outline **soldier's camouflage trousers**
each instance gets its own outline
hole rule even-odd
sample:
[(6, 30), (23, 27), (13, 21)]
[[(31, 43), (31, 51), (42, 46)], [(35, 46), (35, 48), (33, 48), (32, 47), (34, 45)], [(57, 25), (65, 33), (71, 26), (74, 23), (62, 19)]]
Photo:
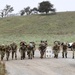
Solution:
[(42, 59), (44, 55), (45, 51), (40, 51), (40, 56), (41, 54), (40, 58)]
[(10, 52), (6, 52), (6, 60), (8, 61), (10, 54)]
[(74, 59), (75, 55), (75, 49), (71, 49), (73, 50), (73, 54), (72, 58)]
[(1, 52), (1, 59), (2, 61), (5, 55), (5, 52)]
[(32, 59), (33, 57), (33, 50), (29, 51), (28, 51), (27, 55), (28, 53), (28, 59)]
[(14, 52), (13, 50), (12, 55), (12, 61), (14, 57), (15, 54), (15, 58), (17, 61), (17, 52)]
[(54, 50), (53, 52), (54, 54), (54, 58), (58, 58), (58, 55), (59, 51), (58, 50)]
[(68, 50), (62, 52), (62, 58), (64, 58), (64, 55), (67, 59), (67, 51)]
[(25, 58), (26, 54), (25, 51), (20, 51), (21, 56), (21, 60)]

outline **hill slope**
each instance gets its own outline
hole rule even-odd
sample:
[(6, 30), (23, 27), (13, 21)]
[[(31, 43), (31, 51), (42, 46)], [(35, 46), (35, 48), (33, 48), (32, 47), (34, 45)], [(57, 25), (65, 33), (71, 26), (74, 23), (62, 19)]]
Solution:
[(75, 35), (74, 29), (75, 31), (75, 12), (65, 12), (61, 13), (57, 13), (56, 15), (33, 15), (27, 16), (15, 17), (1, 18), (0, 21), (0, 39), (1, 43), (9, 43), (14, 41), (18, 43), (22, 40), (25, 40), (26, 42), (33, 41), (39, 42), (41, 39), (46, 39), (50, 42), (48, 43), (51, 43), (55, 40), (67, 41), (70, 42), (70, 41), (74, 41), (75, 36), (74, 33)]

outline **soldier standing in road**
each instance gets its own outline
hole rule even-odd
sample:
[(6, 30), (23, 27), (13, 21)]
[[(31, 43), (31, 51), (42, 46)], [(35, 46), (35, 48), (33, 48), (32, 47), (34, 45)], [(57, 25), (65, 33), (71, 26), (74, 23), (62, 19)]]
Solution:
[(26, 56), (27, 46), (25, 42), (20, 42), (20, 49), (19, 49), (21, 56), (21, 60), (25, 58)]
[(6, 57), (7, 61), (8, 61), (10, 54), (11, 49), (10, 45), (5, 45), (5, 47)]
[(45, 41), (41, 41), (41, 43), (39, 45), (40, 57), (42, 59), (45, 53), (47, 45), (46, 45)]
[(67, 50), (68, 46), (67, 48), (67, 43), (63, 43), (62, 48), (62, 58), (64, 58), (64, 54), (67, 59)]
[(12, 52), (12, 61), (15, 54), (15, 57), (16, 61), (17, 59), (17, 44), (13, 42), (14, 43), (10, 44)]
[(58, 54), (60, 50), (60, 47), (57, 42), (55, 43), (54, 44), (53, 48), (54, 58), (58, 58)]
[(3, 59), (5, 55), (5, 48), (4, 43), (1, 47), (1, 53), (0, 51), (1, 55), (1, 59), (3, 62)]
[(72, 58), (74, 59), (75, 53), (75, 41), (72, 45), (73, 54)]
[(28, 59), (32, 59), (33, 58), (33, 54), (34, 46), (32, 42), (30, 42), (27, 47), (27, 51)]

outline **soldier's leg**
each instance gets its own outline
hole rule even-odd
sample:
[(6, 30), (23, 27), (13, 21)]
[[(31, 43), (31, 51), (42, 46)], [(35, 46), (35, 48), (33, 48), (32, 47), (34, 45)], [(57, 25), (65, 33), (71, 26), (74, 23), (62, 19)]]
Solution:
[(28, 53), (28, 59), (30, 59), (30, 50)]
[(32, 53), (34, 52), (30, 51), (30, 59), (32, 59), (33, 55)]
[(54, 58), (56, 58), (56, 53), (54, 51)]
[(44, 50), (42, 53), (42, 59), (44, 55)]
[(54, 58), (58, 57), (57, 56), (57, 52), (55, 50), (54, 52)]
[(58, 58), (58, 52), (56, 55), (56, 58)]
[(74, 60), (74, 48), (73, 51), (73, 57), (72, 57)]
[(25, 57), (25, 52), (23, 52), (23, 60)]
[(34, 49), (33, 51), (33, 59), (34, 57)]
[(64, 50), (62, 53), (62, 58), (64, 58)]
[(3, 62), (4, 55), (5, 57), (5, 53), (4, 51), (1, 55), (1, 59)]
[(40, 58), (42, 58), (42, 51), (40, 51)]
[(13, 61), (14, 53), (14, 52), (12, 52), (12, 59)]
[(3, 55), (1, 53), (1, 61), (3, 61)]
[(67, 51), (65, 51), (65, 56), (67, 59)]
[(8, 52), (6, 52), (6, 59), (8, 62)]
[(23, 52), (21, 50), (21, 61), (23, 58)]
[(17, 52), (15, 52), (15, 58), (17, 61)]

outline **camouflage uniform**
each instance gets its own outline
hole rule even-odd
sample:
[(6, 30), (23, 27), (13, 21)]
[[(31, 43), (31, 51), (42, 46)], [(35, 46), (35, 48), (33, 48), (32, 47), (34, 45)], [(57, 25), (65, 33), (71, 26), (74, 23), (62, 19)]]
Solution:
[(3, 44), (1, 47), (1, 59), (2, 61), (5, 55), (5, 46)]
[(21, 42), (20, 45), (20, 49), (19, 49), (21, 56), (21, 60), (25, 58), (26, 54), (27, 46), (24, 42)]
[(5, 46), (6, 56), (7, 61), (8, 60), (10, 55), (11, 47), (8, 45)]
[(40, 56), (41, 54), (40, 58), (42, 59), (46, 50), (46, 46), (47, 47), (45, 42), (43, 41), (42, 40), (40, 44), (39, 45), (39, 46)]
[(75, 51), (75, 42), (72, 44), (73, 56), (72, 58), (74, 59)]
[(12, 52), (12, 60), (14, 56), (15, 54), (15, 58), (17, 61), (17, 47), (16, 43), (11, 43), (13, 44), (10, 44)]
[(33, 57), (33, 53), (34, 47), (32, 43), (30, 41), (30, 43), (27, 47), (27, 51), (28, 59), (32, 59)]
[(62, 58), (64, 58), (64, 54), (67, 59), (67, 44), (66, 43), (64, 44), (63, 42), (62, 49)]
[(54, 58), (58, 58), (58, 54), (60, 50), (60, 46), (56, 43), (53, 47)]
[(35, 43), (34, 42), (30, 42), (33, 44), (33, 51), (32, 49), (33, 54), (33, 58), (34, 58), (35, 52), (36, 47), (35, 49)]

